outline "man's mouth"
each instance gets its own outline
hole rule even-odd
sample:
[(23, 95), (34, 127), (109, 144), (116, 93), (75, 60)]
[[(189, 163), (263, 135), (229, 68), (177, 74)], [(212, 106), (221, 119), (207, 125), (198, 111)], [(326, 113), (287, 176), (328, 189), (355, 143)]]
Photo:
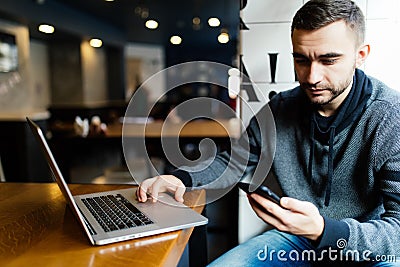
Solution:
[(309, 90), (313, 92), (318, 92), (328, 90), (324, 88), (306, 88)]
[(325, 91), (327, 90), (325, 89), (314, 89), (308, 88), (310, 89), (306, 89), (312, 94), (317, 95), (321, 94)]

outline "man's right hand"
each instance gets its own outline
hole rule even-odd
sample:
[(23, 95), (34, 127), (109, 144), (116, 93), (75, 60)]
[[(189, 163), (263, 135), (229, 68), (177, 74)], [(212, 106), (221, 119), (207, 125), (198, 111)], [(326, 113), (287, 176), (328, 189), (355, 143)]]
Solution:
[(139, 202), (147, 202), (148, 196), (152, 196), (153, 202), (156, 202), (158, 198), (158, 194), (161, 192), (166, 192), (166, 191), (170, 192), (174, 194), (175, 198), (178, 202), (183, 202), (183, 196), (185, 192), (186, 188), (182, 181), (176, 177), (172, 175), (161, 175), (155, 177), (144, 180), (139, 186), (136, 192), (137, 197)]

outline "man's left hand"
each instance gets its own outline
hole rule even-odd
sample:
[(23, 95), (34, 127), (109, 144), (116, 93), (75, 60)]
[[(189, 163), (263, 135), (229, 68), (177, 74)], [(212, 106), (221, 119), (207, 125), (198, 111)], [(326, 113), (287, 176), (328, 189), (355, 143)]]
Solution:
[(297, 200), (297, 199), (286, 197), (282, 197), (280, 203), (281, 206), (271, 201), (256, 194), (248, 195), (249, 201), (253, 209), (262, 220), (281, 231), (290, 233), (295, 235), (299, 235), (315, 241), (322, 235), (324, 228), (324, 219), (320, 214), (317, 207), (313, 204), (309, 202)]

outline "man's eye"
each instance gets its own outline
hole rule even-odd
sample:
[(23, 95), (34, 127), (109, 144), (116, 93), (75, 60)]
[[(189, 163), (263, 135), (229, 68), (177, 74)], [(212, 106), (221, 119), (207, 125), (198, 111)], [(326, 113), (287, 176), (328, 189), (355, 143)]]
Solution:
[(295, 59), (295, 63), (300, 64), (305, 64), (309, 62), (308, 60), (304, 59)]
[(326, 59), (322, 60), (322, 63), (326, 65), (331, 65), (336, 63), (337, 61), (337, 59)]

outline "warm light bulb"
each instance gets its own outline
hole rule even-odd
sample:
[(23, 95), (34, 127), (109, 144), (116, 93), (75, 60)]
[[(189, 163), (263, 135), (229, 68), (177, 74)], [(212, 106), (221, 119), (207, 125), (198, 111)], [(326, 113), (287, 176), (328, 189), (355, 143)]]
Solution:
[(156, 29), (158, 26), (158, 22), (154, 20), (147, 20), (145, 24), (145, 26), (149, 29)]
[(219, 19), (215, 17), (212, 17), (208, 19), (208, 23), (210, 27), (218, 27), (220, 25), (220, 21)]
[(170, 38), (170, 42), (175, 45), (181, 44), (182, 40), (183, 39), (179, 36), (173, 36)]
[(94, 38), (90, 40), (89, 43), (92, 47), (97, 48), (101, 47), (102, 45), (102, 40), (95, 38)]
[(221, 33), (218, 37), (218, 42), (222, 43), (223, 44), (228, 43), (229, 41), (229, 34), (225, 32), (221, 32)]
[(195, 25), (200, 25), (201, 21), (202, 20), (198, 17), (194, 17), (192, 20), (192, 23)]
[(54, 33), (55, 30), (53, 26), (46, 24), (41, 24), (40, 26), (39, 24), (38, 30), (41, 32), (49, 34)]

